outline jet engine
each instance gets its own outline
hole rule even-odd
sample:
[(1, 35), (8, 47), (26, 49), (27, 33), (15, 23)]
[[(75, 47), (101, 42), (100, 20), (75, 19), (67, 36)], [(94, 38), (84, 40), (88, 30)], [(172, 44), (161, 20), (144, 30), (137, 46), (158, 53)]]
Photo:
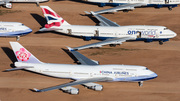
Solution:
[(75, 95), (79, 94), (79, 89), (69, 86), (70, 87), (66, 87), (59, 89), (66, 93), (72, 94)]
[(90, 89), (92, 89), (98, 91), (102, 91), (103, 90), (103, 86), (95, 83), (85, 83), (87, 84), (82, 84), (85, 86), (89, 88)]
[(10, 3), (5, 3), (7, 4), (3, 5), (4, 7), (8, 8), (12, 8), (12, 4)]

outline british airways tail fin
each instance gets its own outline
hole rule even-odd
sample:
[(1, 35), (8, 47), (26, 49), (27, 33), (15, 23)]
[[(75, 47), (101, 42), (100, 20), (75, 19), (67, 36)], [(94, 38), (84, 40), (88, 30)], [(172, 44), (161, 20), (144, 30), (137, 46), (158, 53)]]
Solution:
[(20, 44), (17, 42), (10, 42), (10, 44), (16, 57), (18, 61), (18, 62), (31, 63), (43, 63), (40, 61), (32, 54)]
[(59, 27), (63, 25), (71, 25), (67, 22), (55, 12), (49, 7), (47, 6), (40, 6), (43, 13), (47, 21), (47, 25), (46, 23), (45, 28)]

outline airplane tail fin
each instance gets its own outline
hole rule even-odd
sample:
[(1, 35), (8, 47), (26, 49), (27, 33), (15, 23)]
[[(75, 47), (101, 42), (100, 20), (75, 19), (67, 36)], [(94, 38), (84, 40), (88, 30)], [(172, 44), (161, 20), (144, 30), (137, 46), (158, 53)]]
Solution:
[(16, 57), (18, 61), (18, 62), (31, 63), (43, 63), (40, 61), (32, 54), (20, 44), (17, 42), (10, 42), (10, 44)]
[(45, 28), (59, 27), (63, 25), (71, 25), (67, 22), (55, 12), (49, 7), (47, 6), (40, 6), (43, 13), (46, 19), (48, 24), (45, 25)]

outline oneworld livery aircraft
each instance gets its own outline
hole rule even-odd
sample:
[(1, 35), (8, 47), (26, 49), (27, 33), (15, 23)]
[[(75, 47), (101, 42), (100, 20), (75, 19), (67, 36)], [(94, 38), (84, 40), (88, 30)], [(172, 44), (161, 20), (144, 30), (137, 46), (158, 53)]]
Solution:
[(0, 5), (2, 5), (4, 7), (8, 8), (12, 8), (12, 3), (16, 3), (14, 2), (19, 3), (37, 3), (35, 4), (39, 5), (39, 3), (49, 1), (47, 0), (0, 0)]
[(68, 83), (42, 89), (33, 89), (37, 92), (43, 92), (52, 90), (56, 89), (60, 89), (64, 91), (65, 92), (72, 94), (78, 94), (79, 92), (80, 91), (76, 88), (70, 86), (79, 85), (83, 85), (91, 89), (98, 91), (102, 91), (103, 87), (102, 85), (93, 82), (115, 82), (119, 81), (130, 82), (138, 82), (140, 87), (141, 86), (143, 85), (143, 81), (153, 79), (157, 77), (157, 74), (147, 68), (143, 66), (125, 65), (99, 65), (97, 61), (89, 59), (83, 55), (76, 51), (75, 51), (69, 47), (68, 48), (70, 52), (74, 55), (81, 64), (81, 65), (62, 64), (58, 64), (44, 63), (40, 61), (32, 54), (21, 45), (17, 42), (10, 42), (11, 46), (18, 61), (13, 64), (17, 67), (15, 68), (5, 70), (8, 71), (24, 69), (27, 70), (46, 75), (59, 78), (66, 78), (74, 80), (73, 82)]
[(171, 9), (178, 6), (179, 3), (180, 5), (180, 0), (84, 0), (88, 2), (99, 3), (97, 4), (101, 7), (108, 5), (113, 6), (118, 6), (113, 8), (112, 8), (99, 11), (94, 12), (98, 14), (102, 13), (115, 12), (116, 12), (121, 10), (125, 12), (129, 12), (127, 11), (135, 9), (135, 7), (153, 7), (157, 8), (168, 7), (169, 10), (173, 10)]
[(20, 39), (20, 36), (26, 35), (32, 32), (32, 29), (29, 28), (23, 24), (18, 22), (0, 22), (0, 37), (16, 37), (17, 41)]
[(104, 45), (109, 45), (114, 47), (118, 44), (122, 44), (122, 42), (124, 42), (128, 40), (142, 41), (149, 42), (155, 41), (159, 41), (159, 44), (163, 44), (163, 42), (168, 41), (170, 40), (168, 39), (175, 37), (176, 35), (176, 33), (163, 26), (151, 26), (139, 25), (121, 26), (116, 23), (109, 20), (100, 15), (93, 12), (91, 12), (99, 21), (100, 22), (99, 25), (101, 26), (96, 26), (76, 25), (71, 25), (67, 22), (61, 17), (55, 13), (52, 9), (47, 6), (41, 6), (41, 8), (47, 21), (47, 24), (44, 26), (46, 27), (39, 30), (40, 31), (55, 31), (66, 34), (83, 37), (84, 40), (88, 41), (92, 39), (94, 39), (103, 40), (100, 42), (91, 44), (79, 47), (73, 48), (77, 50), (88, 48), (97, 47), (101, 47)]

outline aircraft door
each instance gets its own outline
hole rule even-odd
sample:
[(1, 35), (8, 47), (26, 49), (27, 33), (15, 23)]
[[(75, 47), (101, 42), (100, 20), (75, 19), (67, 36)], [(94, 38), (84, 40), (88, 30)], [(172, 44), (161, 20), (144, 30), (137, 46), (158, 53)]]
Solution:
[(95, 32), (94, 36), (99, 36), (99, 30), (97, 30), (99, 29), (95, 30)]
[(69, 35), (73, 34), (72, 33), (72, 30), (71, 29), (67, 29)]
[(137, 38), (141, 38), (141, 32), (139, 30), (137, 33)]

